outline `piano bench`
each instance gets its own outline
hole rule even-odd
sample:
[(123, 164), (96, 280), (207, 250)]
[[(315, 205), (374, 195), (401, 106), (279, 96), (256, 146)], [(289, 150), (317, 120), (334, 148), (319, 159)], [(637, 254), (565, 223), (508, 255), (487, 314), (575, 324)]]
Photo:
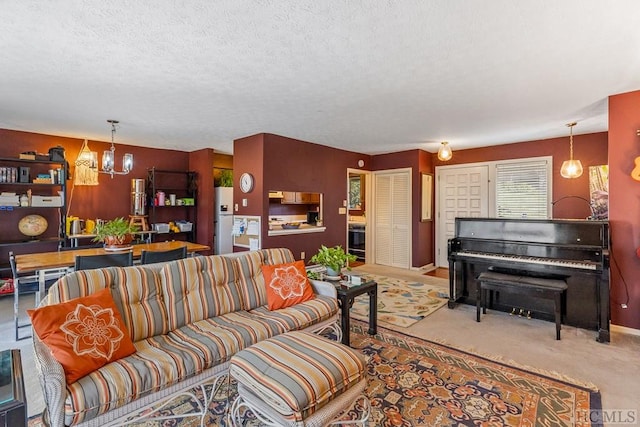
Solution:
[(482, 272), (477, 278), (476, 309), (476, 321), (480, 323), (480, 311), (481, 305), (483, 313), (486, 313), (486, 291), (498, 291), (507, 292), (535, 297), (554, 301), (555, 306), (554, 310), (556, 327), (556, 339), (560, 340), (562, 300), (568, 285), (565, 280), (523, 276), (493, 272)]

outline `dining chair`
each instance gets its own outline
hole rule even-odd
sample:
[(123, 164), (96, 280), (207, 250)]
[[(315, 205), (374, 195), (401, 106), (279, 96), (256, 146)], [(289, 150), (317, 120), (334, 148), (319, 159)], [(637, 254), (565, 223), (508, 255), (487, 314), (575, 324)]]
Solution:
[(152, 263), (165, 262), (186, 258), (187, 254), (187, 250), (186, 246), (178, 248), (164, 251), (150, 251), (142, 250), (141, 255), (141, 264), (148, 264)]
[(96, 255), (87, 255), (83, 256), (79, 255), (75, 256), (75, 271), (115, 266), (124, 267), (133, 265), (133, 253), (130, 251), (119, 253)]
[[(34, 306), (37, 306), (44, 295), (41, 295), (40, 282), (39, 284), (40, 277), (38, 272), (34, 273), (28, 273), (24, 274), (18, 273), (14, 251), (9, 251), (9, 262), (12, 274), (13, 291), (14, 301), (14, 329), (16, 342), (23, 339), (30, 338), (31, 334), (20, 336), (20, 329), (31, 329), (31, 322), (23, 323), (20, 322), (20, 296), (27, 294), (35, 294), (35, 301)], [(62, 268), (58, 269), (53, 269), (43, 272), (44, 276), (44, 293), (60, 277), (66, 273), (66, 269)]]

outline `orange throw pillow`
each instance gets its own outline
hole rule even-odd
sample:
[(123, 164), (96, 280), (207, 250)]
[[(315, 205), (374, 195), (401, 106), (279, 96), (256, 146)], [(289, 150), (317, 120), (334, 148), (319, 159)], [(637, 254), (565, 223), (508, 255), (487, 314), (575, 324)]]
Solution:
[(27, 310), (32, 322), (32, 326), (40, 339), (47, 345), (55, 359), (63, 366), (67, 384), (71, 384), (108, 363), (130, 355), (136, 351), (122, 320), (109, 289), (103, 289), (91, 295), (32, 310)]
[(274, 310), (291, 306), (314, 298), (315, 295), (306, 274), (306, 271), (303, 260), (293, 262), (275, 265), (263, 265), (262, 270), (265, 282), (268, 306), (269, 310)]

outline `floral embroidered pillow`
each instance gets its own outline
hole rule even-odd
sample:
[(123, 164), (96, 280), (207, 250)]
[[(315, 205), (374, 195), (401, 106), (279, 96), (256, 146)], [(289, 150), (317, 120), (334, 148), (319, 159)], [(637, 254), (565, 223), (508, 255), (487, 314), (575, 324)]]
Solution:
[(47, 345), (55, 359), (63, 366), (67, 384), (72, 383), (112, 361), (128, 356), (136, 351), (122, 320), (109, 289), (103, 289), (89, 296), (78, 298), (61, 303), (27, 311), (31, 319), (35, 333)]
[(295, 261), (296, 262), (274, 265), (263, 265), (262, 270), (265, 282), (268, 306), (269, 310), (274, 310), (291, 306), (314, 298), (315, 296), (306, 274), (305, 266), (303, 260)]

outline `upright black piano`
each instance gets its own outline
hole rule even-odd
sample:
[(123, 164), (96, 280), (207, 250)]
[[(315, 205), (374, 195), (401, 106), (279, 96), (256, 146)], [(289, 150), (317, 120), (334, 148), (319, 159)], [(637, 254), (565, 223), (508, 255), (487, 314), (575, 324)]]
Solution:
[[(597, 341), (606, 343), (610, 341), (609, 274), (609, 241), (608, 222), (587, 220), (547, 220), (480, 218), (455, 218), (455, 237), (448, 241), (448, 252), (450, 291), (449, 308), (453, 308), (459, 303), (475, 304), (476, 277), (484, 271), (495, 271), (504, 273), (566, 280), (568, 287), (566, 294), (566, 306), (563, 312), (563, 323), (578, 327), (597, 331)], [(509, 295), (499, 295), (494, 304), (494, 309), (511, 312), (516, 309), (525, 307), (532, 311), (531, 316), (553, 321), (553, 311), (544, 300), (534, 301), (524, 296), (515, 294)]]

